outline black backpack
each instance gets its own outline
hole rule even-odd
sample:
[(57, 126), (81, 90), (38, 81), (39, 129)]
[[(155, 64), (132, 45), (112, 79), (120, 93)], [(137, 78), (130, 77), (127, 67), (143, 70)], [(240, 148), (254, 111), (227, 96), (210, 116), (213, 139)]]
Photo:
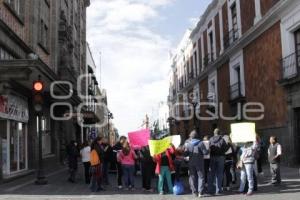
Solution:
[(224, 137), (219, 136), (215, 136), (215, 137), (219, 137), (218, 140), (214, 141), (215, 140), (210, 140), (210, 153), (213, 157), (214, 155), (216, 156), (220, 156), (225, 155), (226, 151), (228, 151), (228, 150), (230, 147), (223, 138)]

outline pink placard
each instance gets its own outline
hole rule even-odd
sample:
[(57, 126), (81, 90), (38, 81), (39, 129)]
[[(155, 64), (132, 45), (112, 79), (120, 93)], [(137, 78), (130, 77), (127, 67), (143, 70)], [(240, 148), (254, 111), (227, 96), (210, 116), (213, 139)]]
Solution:
[(128, 133), (128, 138), (131, 146), (136, 149), (140, 149), (141, 147), (146, 146), (148, 145), (148, 141), (150, 138), (150, 130), (148, 129), (144, 129), (142, 130), (131, 132)]

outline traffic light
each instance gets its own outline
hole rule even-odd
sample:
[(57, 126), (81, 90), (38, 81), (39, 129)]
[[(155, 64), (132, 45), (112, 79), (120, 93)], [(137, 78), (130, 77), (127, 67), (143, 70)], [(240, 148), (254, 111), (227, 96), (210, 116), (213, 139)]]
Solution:
[(43, 107), (43, 98), (42, 94), (44, 87), (44, 85), (42, 81), (40, 80), (38, 80), (33, 82), (33, 105), (36, 112), (41, 112)]

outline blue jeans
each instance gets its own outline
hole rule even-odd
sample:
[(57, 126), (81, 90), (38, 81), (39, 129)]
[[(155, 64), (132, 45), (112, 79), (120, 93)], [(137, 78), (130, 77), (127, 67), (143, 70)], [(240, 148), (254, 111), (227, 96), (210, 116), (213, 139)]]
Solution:
[[(222, 191), (222, 185), (224, 173), (225, 157), (223, 156), (212, 156), (210, 160), (210, 164), (208, 186), (208, 190), (210, 194), (219, 193), (223, 192)], [(215, 188), (214, 186), (215, 184)]]
[(125, 187), (129, 188), (127, 187), (132, 187), (133, 189), (134, 185), (134, 178), (135, 166), (133, 165), (122, 165), (123, 172), (123, 176), (125, 185)]
[(168, 187), (168, 191), (170, 194), (173, 193), (173, 187), (171, 178), (171, 174), (170, 170), (168, 166), (161, 166), (161, 171), (159, 175), (158, 188), (159, 193), (163, 193), (164, 192), (163, 188), (164, 190), (164, 181), (166, 177)]
[(248, 192), (253, 192), (254, 186), (254, 175), (253, 177), (254, 169), (254, 164), (244, 164), (243, 168), (241, 170), (241, 181), (239, 190), (240, 192), (244, 192), (245, 187), (246, 183), (247, 180), (248, 182), (249, 187)]

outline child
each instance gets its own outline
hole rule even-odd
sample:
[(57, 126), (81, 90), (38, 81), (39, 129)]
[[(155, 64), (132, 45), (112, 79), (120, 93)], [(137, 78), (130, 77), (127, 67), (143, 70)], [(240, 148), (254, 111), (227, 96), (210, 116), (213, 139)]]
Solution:
[(129, 143), (126, 141), (123, 146), (122, 151), (119, 152), (118, 156), (118, 160), (121, 164), (122, 165), (124, 181), (125, 185), (125, 190), (130, 190), (128, 189), (134, 190), (134, 181), (135, 163), (135, 159), (137, 159), (137, 157), (134, 151), (134, 150), (131, 149)]
[(169, 193), (172, 193), (173, 189), (173, 187), (171, 177), (171, 173), (175, 172), (175, 169), (173, 161), (172, 156), (175, 152), (175, 148), (176, 147), (172, 146), (169, 148), (164, 152), (154, 157), (156, 164), (156, 168), (155, 172), (158, 176), (159, 174), (158, 190), (160, 195), (163, 195), (164, 193), (163, 188), (164, 184), (164, 180), (167, 179), (167, 181)]
[(241, 170), (241, 177), (240, 190), (239, 188), (240, 193), (243, 193), (245, 188), (246, 182), (247, 180), (248, 182), (248, 190), (246, 194), (248, 196), (252, 195), (254, 190), (254, 169), (256, 153), (256, 150), (253, 144), (253, 142), (247, 142), (241, 149), (241, 154), (239, 163), (238, 168), (242, 169)]

